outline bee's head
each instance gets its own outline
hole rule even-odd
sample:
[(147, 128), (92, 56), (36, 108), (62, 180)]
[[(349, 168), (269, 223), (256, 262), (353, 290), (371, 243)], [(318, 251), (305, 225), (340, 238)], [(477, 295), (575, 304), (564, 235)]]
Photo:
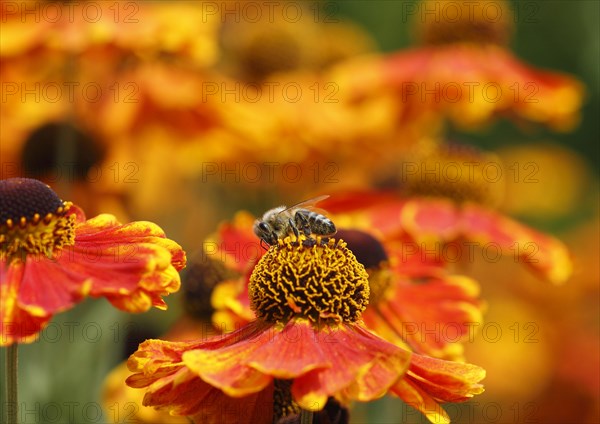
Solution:
[(263, 241), (270, 245), (275, 244), (277, 241), (276, 235), (270, 225), (264, 221), (260, 220), (256, 220), (253, 227), (254, 233)]

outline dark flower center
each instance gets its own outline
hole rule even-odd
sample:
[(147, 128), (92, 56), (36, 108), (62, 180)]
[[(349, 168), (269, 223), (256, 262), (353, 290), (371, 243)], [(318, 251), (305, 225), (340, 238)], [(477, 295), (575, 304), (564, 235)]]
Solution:
[(0, 223), (6, 223), (10, 218), (14, 223), (18, 223), (21, 218), (28, 220), (32, 220), (37, 213), (42, 218), (49, 213), (55, 213), (57, 209), (64, 206), (64, 203), (52, 189), (40, 181), (34, 179), (24, 178), (13, 178), (0, 181)]
[(358, 262), (343, 240), (327, 240), (307, 238), (302, 235), (298, 238), (288, 237), (271, 247), (258, 263), (251, 276), (248, 288), (251, 307), (259, 318), (269, 321), (284, 323), (294, 316), (306, 317), (314, 323), (325, 322), (353, 322), (357, 320), (368, 304), (369, 290), (368, 276), (362, 264)]
[(274, 391), (273, 398), (274, 404), (273, 408), (274, 418), (273, 422), (275, 422), (279, 424), (281, 419), (288, 416), (296, 415), (300, 413), (300, 407), (294, 402), (291, 391), (292, 380), (288, 380), (274, 379)]
[(390, 269), (388, 256), (381, 242), (372, 235), (362, 231), (358, 230), (338, 229), (337, 236), (345, 240), (348, 246), (356, 256), (357, 260), (365, 267), (369, 277), (370, 294), (369, 301), (370, 304), (375, 304), (379, 301), (393, 281), (393, 274)]
[(214, 312), (214, 308), (211, 302), (211, 297), (214, 289), (217, 284), (223, 281), (239, 277), (237, 273), (227, 268), (223, 262), (218, 260), (213, 259), (202, 253), (194, 257), (190, 262), (182, 275), (182, 280), (183, 302), (186, 312), (195, 318), (207, 320), (210, 320)]
[(40, 181), (26, 178), (13, 178), (0, 181), (0, 255), (1, 259), (18, 257), (22, 259), (29, 254), (43, 254), (49, 257), (55, 252), (63, 247), (74, 243), (75, 214), (68, 214), (71, 204), (67, 202), (63, 202), (52, 189)]
[(513, 13), (505, 0), (489, 0), (477, 2), (459, 2), (448, 0), (425, 0), (418, 4), (413, 17), (413, 21), (419, 38), (423, 44), (440, 45), (452, 43), (467, 42), (479, 44), (487, 44), (508, 45), (513, 28)]
[(368, 269), (379, 266), (382, 262), (386, 262), (388, 257), (381, 243), (374, 237), (372, 235), (360, 230), (338, 229), (337, 236), (345, 241), (356, 257), (356, 258), (364, 267)]
[(25, 175), (36, 178), (41, 178), (59, 175), (72, 180), (85, 180), (90, 170), (97, 164), (101, 162), (104, 156), (104, 150), (98, 141), (85, 132), (70, 124), (60, 122), (46, 123), (32, 132), (27, 139), (22, 149), (22, 158)]
[(502, 177), (502, 165), (499, 158), (495, 154), (483, 152), (471, 147), (457, 144), (450, 144), (442, 146), (431, 146), (423, 148), (412, 155), (403, 166), (401, 189), (404, 196), (422, 196), (445, 197), (460, 203), (473, 202), (483, 205), (493, 207), (499, 204), (504, 194), (504, 181)]

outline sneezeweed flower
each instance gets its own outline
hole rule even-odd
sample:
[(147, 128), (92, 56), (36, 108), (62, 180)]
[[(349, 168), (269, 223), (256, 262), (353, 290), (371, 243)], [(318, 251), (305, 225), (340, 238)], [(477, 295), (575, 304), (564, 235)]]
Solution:
[[(343, 238), (369, 274), (369, 305), (361, 316), (368, 327), (389, 341), (403, 348), (437, 358), (451, 360), (462, 360), (463, 348), (461, 342), (471, 336), (482, 321), (482, 303), (479, 299), (479, 286), (475, 281), (465, 276), (452, 274), (446, 266), (432, 255), (424, 258), (412, 251), (408, 256), (400, 243), (384, 242), (379, 232), (360, 226), (345, 225), (337, 231), (338, 237)], [(221, 224), (216, 235), (207, 242), (213, 255), (226, 259), (229, 267), (237, 266), (240, 272), (237, 277), (221, 282), (214, 291), (212, 301), (215, 311), (213, 318), (214, 325), (227, 331), (238, 328), (254, 319), (255, 315), (251, 307), (248, 295), (248, 284), (251, 272), (259, 257), (247, 254), (249, 247), (257, 244), (256, 240), (251, 240), (254, 217), (244, 212), (239, 212), (232, 221)], [(344, 215), (339, 222), (344, 223)]]
[(257, 318), (240, 329), (213, 340), (173, 343), (156, 340), (145, 341), (130, 359), (129, 365), (134, 374), (127, 381), (131, 387), (148, 387), (143, 404), (169, 408), (172, 414), (189, 416), (197, 422), (272, 422), (283, 417), (305, 411), (321, 411), (331, 396), (344, 405), (353, 400), (368, 401), (380, 397), (390, 390), (397, 393), (432, 419), (447, 421), (447, 416), (435, 401), (464, 401), (483, 390), (478, 383), (484, 376), (483, 370), (472, 365), (450, 362), (419, 356), (383, 340), (368, 331), (361, 322), (361, 315), (367, 305), (370, 291), (366, 271), (341, 239), (313, 239), (302, 236), (280, 240), (265, 253), (254, 268), (248, 285), (249, 303)]
[(71, 203), (63, 201), (46, 185), (36, 180), (24, 178), (14, 178), (0, 181), (1, 220), (0, 225), (0, 251), (2, 311), (1, 345), (31, 342), (55, 314), (70, 308), (87, 296), (104, 297), (119, 309), (130, 312), (144, 312), (153, 306), (162, 309), (167, 307), (162, 297), (179, 290), (180, 280), (177, 271), (185, 266), (185, 254), (179, 245), (168, 239), (158, 226), (149, 222), (136, 222), (121, 225), (112, 215), (104, 214), (88, 220), (81, 209)]
[[(465, 196), (462, 201), (449, 197), (427, 195), (407, 197), (393, 191), (357, 191), (337, 195), (335, 199), (327, 199), (322, 204), (333, 216), (340, 225), (372, 232), (379, 235), (385, 244), (396, 245), (401, 251), (403, 261), (409, 263), (415, 260), (423, 260), (429, 257), (442, 263), (459, 265), (471, 262), (475, 251), (481, 252), (492, 262), (498, 261), (502, 255), (512, 257), (517, 262), (525, 264), (544, 279), (554, 284), (563, 284), (572, 273), (572, 265), (569, 253), (564, 244), (555, 238), (528, 227), (481, 204), (468, 200)], [(470, 184), (463, 184), (467, 190)]]
[(444, 263), (435, 260), (435, 256), (425, 257), (405, 254), (402, 243), (384, 241), (374, 230), (343, 227), (338, 230), (338, 235), (346, 240), (358, 259), (367, 268), (371, 290), (368, 309), (362, 314), (365, 324), (390, 342), (420, 354), (442, 359), (463, 361), (463, 343), (471, 339), (483, 321), (484, 302), (479, 299), (479, 284), (474, 280), (464, 275), (452, 273)]
[[(118, 57), (134, 55), (144, 59), (170, 60), (175, 57), (198, 66), (211, 66), (218, 57), (217, 39), (220, 17), (217, 13), (211, 13), (209, 9), (193, 3), (172, 4), (154, 3), (139, 1), (130, 2), (128, 7), (112, 8), (106, 3), (99, 3), (94, 10), (97, 14), (95, 19), (90, 19), (85, 4), (74, 4), (67, 6), (58, 4), (50, 8), (42, 1), (27, 0), (18, 4), (6, 5), (0, 12), (6, 31), (0, 45), (0, 54), (3, 58), (37, 54), (41, 50), (54, 51), (59, 54), (80, 54), (95, 50), (109, 49)], [(47, 15), (47, 19), (39, 19)]]
[[(507, 116), (516, 120), (546, 125), (555, 130), (565, 131), (573, 128), (578, 122), (584, 91), (582, 84), (573, 77), (560, 73), (535, 69), (514, 56), (507, 46), (512, 30), (512, 12), (507, 2), (500, 0), (472, 3), (458, 3), (445, 0), (425, 0), (415, 6), (413, 17), (419, 46), (375, 59), (367, 63), (366, 69), (372, 69), (374, 64), (379, 67), (379, 72), (366, 82), (360, 71), (363, 65), (357, 64), (355, 83), (356, 92), (368, 92), (372, 90), (394, 90), (405, 106), (399, 118), (402, 123), (420, 122), (424, 125), (435, 125), (441, 118), (466, 129), (478, 129), (498, 117)], [(489, 15), (491, 9), (498, 13), (493, 17)]]
[(215, 260), (221, 261), (229, 272), (229, 277), (217, 284), (211, 296), (211, 303), (214, 309), (212, 320), (215, 326), (224, 332), (228, 332), (247, 324), (256, 317), (251, 309), (248, 294), (248, 281), (256, 264), (265, 252), (261, 246), (253, 231), (254, 216), (244, 211), (239, 211), (231, 221), (227, 221), (220, 224), (215, 234), (208, 237), (204, 244), (204, 253)]
[(327, 19), (319, 18), (319, 13), (323, 16), (329, 13), (314, 6), (310, 7), (283, 1), (283, 10), (288, 10), (288, 6), (292, 6), (298, 13), (297, 19), (290, 20), (286, 12), (273, 14), (272, 7), (263, 5), (257, 5), (257, 19), (241, 21), (225, 7), (222, 11), (223, 24), (220, 33), (220, 41), (222, 58), (220, 66), (224, 73), (245, 81), (259, 82), (267, 80), (277, 80), (281, 74), (298, 71), (318, 71), (344, 59), (366, 53), (374, 50), (375, 44), (371, 36), (359, 26), (353, 23), (336, 19), (335, 25), (325, 22)]
[[(211, 304), (211, 294), (216, 284), (231, 277), (232, 272), (220, 261), (210, 258), (202, 252), (191, 257), (182, 275), (183, 308), (185, 312), (161, 338), (170, 341), (181, 341), (197, 339), (205, 339), (218, 333), (219, 329), (212, 326), (211, 317), (214, 310)], [(128, 419), (136, 422), (152, 424), (157, 423), (189, 423), (188, 418), (170, 416), (167, 411), (146, 407), (142, 403), (144, 393), (126, 385), (125, 381), (129, 374), (126, 361), (123, 361), (108, 374), (104, 381), (102, 399), (106, 418), (112, 422), (122, 422), (123, 414), (127, 413)]]

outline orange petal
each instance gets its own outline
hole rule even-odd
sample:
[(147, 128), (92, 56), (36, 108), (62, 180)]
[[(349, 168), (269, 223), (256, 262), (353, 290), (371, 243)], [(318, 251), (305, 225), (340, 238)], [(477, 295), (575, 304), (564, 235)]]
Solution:
[(204, 343), (197, 349), (187, 351), (183, 353), (182, 360), (189, 369), (205, 381), (218, 388), (228, 395), (234, 397), (242, 397), (262, 390), (272, 381), (271, 377), (247, 366), (247, 361), (251, 354), (263, 344), (267, 342), (270, 335), (270, 326), (264, 323), (254, 322), (241, 329)]
[(479, 383), (485, 376), (485, 370), (475, 365), (441, 360), (414, 354), (409, 369), (409, 377), (414, 380), (417, 384), (436, 400), (447, 402), (459, 402), (467, 400), (475, 395), (483, 392), (483, 386)]
[(406, 403), (424, 414), (431, 423), (438, 424), (449, 424), (450, 420), (449, 416), (439, 403), (437, 402), (423, 390), (418, 387), (414, 382), (408, 379), (403, 379), (395, 385), (392, 392)]
[(2, 337), (0, 345), (8, 345), (14, 342), (31, 342), (47, 323), (55, 313), (68, 309), (85, 297), (90, 288), (89, 283), (84, 276), (80, 276), (60, 267), (57, 263), (43, 256), (38, 257), (28, 256), (25, 264), (15, 259), (9, 265), (4, 260), (0, 263), (1, 268), (0, 277), (1, 287), (2, 321), (1, 325)]
[(441, 242), (456, 238), (460, 231), (459, 222), (459, 215), (458, 211), (452, 202), (447, 199), (423, 199), (408, 200), (402, 210), (400, 218), (402, 228), (415, 240), (420, 247), (438, 247)]
[(95, 296), (104, 296), (118, 308), (131, 312), (142, 312), (153, 306), (164, 309), (166, 305), (161, 297), (179, 290), (180, 278), (176, 271), (185, 265), (185, 253), (176, 243), (165, 238), (161, 229), (154, 224), (146, 222), (136, 222), (124, 225), (119, 224), (113, 216), (104, 214), (80, 224), (76, 228), (75, 244), (58, 253), (55, 261), (74, 279), (87, 280), (91, 285), (90, 295)]
[(323, 335), (316, 332), (307, 320), (292, 320), (281, 329), (275, 328), (271, 337), (249, 355), (246, 360), (249, 366), (271, 376), (281, 379), (292, 379), (315, 369), (330, 368), (332, 364), (331, 360), (323, 346), (328, 341), (324, 340)]
[(292, 394), (297, 403), (304, 409), (313, 410), (319, 410), (323, 408), (328, 397), (333, 396), (346, 403), (349, 399), (365, 401), (373, 400), (384, 395), (390, 386), (396, 382), (404, 373), (409, 362), (410, 353), (395, 346), (362, 329), (357, 325), (343, 324), (336, 328), (322, 330), (320, 336), (320, 348), (327, 358), (331, 358), (332, 364), (331, 368), (317, 369), (295, 379), (292, 388)]
[[(386, 319), (379, 321), (379, 325), (388, 326), (417, 352), (436, 357), (455, 360), (461, 358), (463, 349), (460, 343), (469, 337), (474, 325), (482, 321), (481, 303), (478, 299), (479, 285), (469, 277), (452, 275), (439, 279), (432, 279), (419, 283), (404, 282), (389, 290), (387, 296), (377, 303), (369, 306), (365, 312), (365, 317), (378, 314)], [(371, 327), (376, 331), (380, 332), (379, 327)]]
[(494, 243), (504, 255), (513, 255), (515, 261), (523, 262), (554, 284), (564, 283), (570, 276), (572, 272), (572, 263), (566, 246), (555, 238), (545, 235), (497, 213), (475, 205), (466, 205), (462, 214), (461, 224), (467, 237), (483, 245), (490, 243)]
[(467, 400), (476, 394), (483, 392), (483, 388), (478, 382), (485, 377), (485, 371), (474, 365), (441, 360), (413, 354), (410, 367), (405, 379), (398, 381), (392, 389), (392, 393), (403, 399), (407, 403), (420, 411), (433, 423), (449, 423), (450, 419), (438, 402), (461, 402)]
[(231, 222), (224, 222), (220, 224), (217, 234), (205, 241), (205, 251), (207, 255), (216, 256), (216, 259), (222, 260), (229, 267), (244, 275), (260, 258), (265, 253), (265, 249), (261, 247), (260, 241), (253, 231), (254, 216), (246, 212), (238, 212)]

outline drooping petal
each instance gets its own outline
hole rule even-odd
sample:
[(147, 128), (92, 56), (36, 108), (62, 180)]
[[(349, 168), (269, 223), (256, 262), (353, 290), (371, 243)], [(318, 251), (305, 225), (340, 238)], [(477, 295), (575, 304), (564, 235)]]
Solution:
[[(556, 130), (570, 129), (577, 121), (583, 97), (583, 85), (572, 77), (560, 73), (538, 70), (523, 63), (508, 50), (497, 45), (477, 45), (473, 43), (453, 43), (410, 49), (381, 58), (382, 77), (378, 82), (388, 89), (392, 87), (402, 99), (404, 107), (401, 121), (422, 120), (430, 115), (434, 117), (447, 117), (460, 126), (476, 128), (499, 116), (506, 115), (547, 125)], [(488, 93), (483, 87), (494, 86), (501, 95)], [(425, 89), (428, 97), (439, 101), (422, 102), (422, 97)]]
[(159, 227), (149, 222), (136, 222), (122, 225), (111, 215), (100, 215), (81, 224), (76, 229), (75, 245), (60, 252), (56, 259), (57, 263), (68, 272), (91, 283), (90, 295), (98, 297), (103, 295), (118, 308), (131, 312), (143, 312), (153, 306), (163, 309), (167, 307), (161, 297), (179, 290), (180, 280), (177, 271), (185, 265), (185, 254), (179, 245), (167, 238)]
[(315, 369), (332, 368), (332, 363), (323, 348), (323, 343), (329, 343), (325, 335), (316, 333), (308, 321), (300, 320), (293, 320), (281, 329), (276, 328), (271, 337), (248, 356), (247, 362), (249, 366), (262, 372), (280, 379), (292, 379)]
[(461, 216), (461, 225), (466, 236), (472, 240), (482, 244), (494, 243), (504, 255), (513, 255), (515, 260), (524, 263), (549, 281), (555, 284), (564, 283), (570, 276), (572, 272), (572, 263), (566, 246), (558, 240), (527, 227), (507, 217), (473, 204), (465, 206)]
[(243, 361), (262, 343), (256, 339), (251, 339), (216, 350), (199, 349), (184, 353), (183, 358), (185, 364), (190, 370), (211, 385), (221, 390), (228, 395), (234, 397), (242, 397), (259, 391), (267, 387), (272, 380), (269, 376), (245, 365)]
[(393, 389), (393, 393), (402, 399), (407, 404), (424, 414), (427, 419), (432, 423), (437, 424), (449, 424), (450, 420), (449, 416), (439, 403), (437, 402), (422, 389), (417, 386), (411, 379), (403, 379), (396, 384)]
[[(144, 342), (128, 361), (129, 369), (135, 373), (127, 379), (127, 384), (137, 388), (148, 387), (145, 404), (159, 407), (170, 406), (175, 414), (195, 415), (214, 396), (215, 405), (223, 401), (214, 390), (218, 390), (222, 396), (236, 398), (254, 405), (254, 400), (261, 391), (272, 390), (273, 379), (293, 379), (291, 393), (297, 403), (305, 409), (320, 410), (325, 406), (328, 397), (335, 397), (344, 403), (353, 400), (368, 401), (383, 396), (408, 369), (411, 354), (362, 329), (360, 324), (341, 324), (335, 328), (325, 325), (317, 328), (306, 319), (295, 318), (283, 326), (256, 321), (237, 331), (204, 341), (188, 342), (165, 342), (154, 340)], [(174, 398), (174, 393), (181, 393), (180, 386), (190, 389), (192, 384), (198, 396), (192, 401), (181, 400), (186, 397)]]
[(482, 305), (478, 298), (479, 286), (475, 281), (465, 276), (449, 275), (439, 279), (435, 278), (421, 283), (403, 282), (389, 289), (387, 296), (365, 311), (364, 317), (374, 331), (380, 332), (382, 328), (390, 327), (392, 331), (383, 329), (383, 333), (391, 332), (408, 344), (415, 352), (439, 358), (456, 360), (461, 358), (463, 349), (460, 343), (465, 340), (482, 320)]
[(366, 331), (357, 325), (344, 324), (334, 328), (329, 328), (316, 335), (320, 340), (319, 347), (323, 354), (332, 361), (331, 367), (313, 370), (295, 379), (292, 388), (293, 397), (302, 408), (310, 410), (319, 410), (323, 408), (328, 396), (333, 396), (344, 402), (351, 400), (369, 401), (383, 396), (389, 388), (405, 371), (410, 359), (410, 353), (398, 348)]
[(479, 383), (485, 376), (485, 370), (477, 366), (470, 364), (442, 360), (414, 354), (412, 358), (408, 374), (415, 382), (436, 400), (447, 402), (461, 402), (467, 400), (475, 395), (483, 392), (483, 386)]
[(55, 313), (68, 309), (78, 302), (86, 295), (90, 288), (90, 284), (85, 278), (64, 269), (55, 262), (43, 256), (28, 256), (25, 263), (19, 260), (14, 260), (9, 263), (2, 259), (0, 276), (1, 288), (2, 320), (1, 324), (2, 337), (0, 341), (0, 346), (8, 345), (14, 342), (29, 342), (34, 340), (36, 336), (43, 328)]
[[(196, 356), (191, 354), (202, 348), (209, 352), (221, 349), (227, 349), (246, 337), (255, 342), (264, 326), (260, 325), (246, 328), (224, 336), (216, 336), (210, 339), (193, 342), (166, 342), (159, 340), (149, 340), (141, 344), (139, 349), (128, 360), (128, 368), (135, 373), (127, 379), (127, 385), (136, 388), (148, 387), (143, 404), (160, 408), (168, 408), (172, 414), (190, 416), (196, 423), (272, 423), (273, 387), (269, 378), (266, 386), (257, 386), (246, 396), (233, 399), (217, 388), (200, 378), (196, 372), (186, 366), (183, 361), (183, 356), (191, 356), (185, 360), (192, 364), (196, 364)], [(205, 371), (204, 362), (197, 365)], [(216, 364), (211, 362), (207, 368)], [(252, 343), (246, 343), (246, 347)]]
[(414, 354), (406, 377), (393, 386), (391, 391), (407, 403), (420, 411), (433, 423), (449, 423), (450, 419), (439, 403), (444, 402), (461, 402), (483, 392), (483, 386), (478, 383), (485, 377), (485, 371), (475, 365), (446, 361)]

